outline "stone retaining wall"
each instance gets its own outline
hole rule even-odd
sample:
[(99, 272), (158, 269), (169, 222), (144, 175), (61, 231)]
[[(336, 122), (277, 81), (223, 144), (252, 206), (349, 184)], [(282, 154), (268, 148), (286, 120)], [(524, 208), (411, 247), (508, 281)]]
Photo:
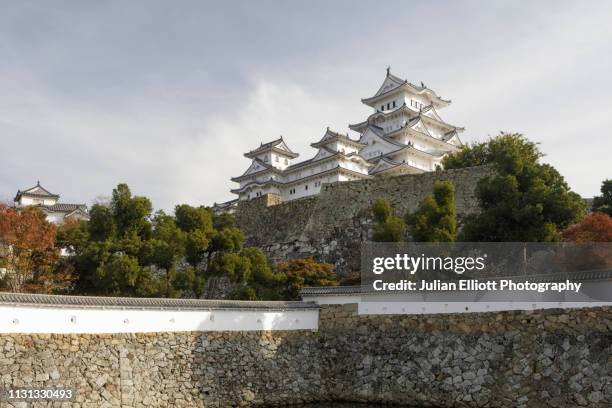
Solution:
[(335, 351), (325, 365), (334, 369), (326, 374), (336, 385), (327, 391), (336, 398), (435, 407), (573, 407), (577, 406), (612, 407), (612, 308), (525, 311), (419, 316), (356, 316), (356, 305), (334, 305), (321, 308), (320, 331)]
[[(70, 407), (214, 407), (243, 406), (314, 400), (319, 395), (321, 383), (320, 349), (316, 333), (288, 331), (284, 332), (193, 332), (171, 333), (96, 335), (85, 334), (75, 335), (0, 335), (0, 387), (7, 388), (60, 386), (75, 389), (76, 397)], [(47, 406), (41, 403), (33, 406)]]
[(246, 244), (261, 247), (272, 260), (311, 256), (321, 261), (333, 263), (340, 277), (358, 271), (360, 258), (359, 249), (362, 242), (371, 240), (372, 215), (371, 206), (375, 200), (382, 197), (388, 199), (397, 215), (402, 216), (408, 210), (413, 211), (426, 196), (432, 194), (435, 181), (446, 180), (453, 182), (456, 191), (455, 196), (458, 217), (478, 211), (478, 204), (473, 192), (479, 179), (494, 172), (489, 166), (476, 167), (393, 177), (379, 177), (368, 180), (335, 183), (323, 185), (321, 193), (314, 196), (278, 204), (270, 197), (266, 196), (239, 203), (235, 213), (237, 222), (245, 234)]
[(414, 316), (357, 316), (355, 305), (321, 306), (319, 331), (221, 332), (96, 335), (42, 335), (10, 334), (0, 335), (0, 387), (43, 386), (61, 385), (77, 388), (76, 407), (142, 407), (159, 406), (220, 407), (295, 404), (315, 400), (342, 400), (408, 404), (435, 407), (608, 407), (612, 405), (612, 308)]

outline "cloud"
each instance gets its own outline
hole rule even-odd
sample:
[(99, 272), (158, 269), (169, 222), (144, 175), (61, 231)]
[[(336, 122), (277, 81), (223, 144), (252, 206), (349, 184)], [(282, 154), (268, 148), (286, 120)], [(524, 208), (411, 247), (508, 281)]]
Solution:
[(246, 102), (242, 108), (230, 109), (227, 114), (213, 116), (199, 139), (199, 164), (193, 162), (187, 172), (195, 172), (199, 168), (204, 170), (200, 181), (209, 188), (198, 194), (198, 200), (209, 202), (235, 198), (226, 191), (235, 186), (229, 181), (230, 177), (240, 175), (251, 164), (242, 154), (255, 148), (261, 143), (276, 139), (282, 135), (290, 148), (301, 155), (297, 160), (305, 160), (317, 153), (309, 144), (321, 138), (327, 125), (342, 129), (347, 128), (339, 118), (349, 117), (351, 109), (345, 109), (343, 101), (324, 95), (319, 95), (297, 84), (271, 80), (260, 80), (246, 97)]
[(500, 130), (519, 131), (541, 142), (547, 159), (565, 175), (571, 186), (586, 197), (597, 193), (601, 179), (610, 176), (607, 154), (612, 148), (608, 129), (612, 128), (612, 103), (607, 93), (612, 84), (611, 32), (607, 20), (609, 3), (539, 3), (522, 8), (511, 2), (488, 5), (470, 1), (436, 6), (425, 4), (397, 4), (384, 16), (386, 24), (367, 24), (373, 8), (366, 3), (322, 3), (316, 7), (302, 5), (300, 11), (273, 3), (262, 3), (255, 14), (248, 6), (203, 6), (195, 1), (177, 9), (162, 3), (146, 7), (135, 2), (127, 8), (120, 2), (91, 7), (55, 7), (51, 10), (15, 5), (0, 19), (0, 198), (11, 198), (16, 190), (40, 181), (67, 202), (88, 202), (100, 195), (107, 195), (118, 182), (127, 182), (137, 194), (150, 196), (156, 208), (171, 209), (176, 203), (210, 204), (232, 198), (230, 177), (241, 174), (250, 163), (241, 154), (282, 134), (291, 148), (301, 154), (299, 160), (311, 158), (315, 151), (308, 145), (322, 136), (326, 125), (345, 133), (349, 123), (361, 121), (371, 112), (358, 101), (376, 90), (389, 63), (393, 72), (414, 82), (424, 81), (443, 96), (453, 99), (453, 105), (440, 113), (451, 123), (466, 127), (464, 140), (481, 139)]
[(168, 101), (142, 100), (123, 103), (120, 109), (81, 104), (45, 91), (40, 84), (12, 78), (15, 89), (6, 99), (14, 100), (13, 106), (0, 116), (0, 133), (10, 142), (12, 154), (5, 156), (4, 163), (11, 172), (2, 172), (0, 184), (3, 191), (25, 188), (39, 179), (46, 187), (62, 195), (63, 202), (89, 202), (99, 195), (109, 195), (112, 188), (121, 181), (129, 184), (135, 194), (146, 195), (152, 199), (155, 207), (171, 210), (175, 204), (186, 202), (195, 205), (208, 205), (234, 198), (228, 191), (233, 187), (229, 177), (238, 175), (248, 167), (250, 161), (241, 155), (264, 142), (283, 135), (292, 149), (302, 154), (302, 159), (307, 159), (316, 152), (307, 145), (322, 136), (325, 127), (322, 121), (347, 116), (340, 101), (314, 94), (298, 84), (261, 80), (244, 93), (243, 99), (222, 111), (198, 114), (198, 107), (191, 104), (175, 105)]

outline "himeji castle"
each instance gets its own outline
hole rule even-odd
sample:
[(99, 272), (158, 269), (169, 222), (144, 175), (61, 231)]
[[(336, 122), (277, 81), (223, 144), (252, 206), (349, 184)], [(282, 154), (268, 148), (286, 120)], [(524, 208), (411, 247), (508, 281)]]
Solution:
[(386, 76), (377, 92), (373, 96), (360, 100), (366, 105), (372, 108), (373, 112), (364, 122), (348, 125), (351, 130), (358, 133), (358, 138), (352, 138), (347, 134), (338, 133), (328, 128), (318, 142), (310, 144), (318, 150), (312, 159), (294, 162), (299, 155), (291, 150), (282, 137), (267, 143), (263, 143), (257, 148), (244, 154), (252, 163), (242, 175), (231, 179), (240, 185), (231, 191), (239, 196), (237, 200), (247, 200), (267, 194), (278, 195), (283, 202), (319, 193), (324, 183), (329, 183), (405, 174), (416, 174), (432, 171), (441, 166), (441, 161), (444, 156), (459, 149), (462, 144), (458, 134), (465, 129), (446, 123), (437, 112), (450, 105), (451, 101), (444, 99), (422, 83), (415, 85), (392, 74), (387, 67)]

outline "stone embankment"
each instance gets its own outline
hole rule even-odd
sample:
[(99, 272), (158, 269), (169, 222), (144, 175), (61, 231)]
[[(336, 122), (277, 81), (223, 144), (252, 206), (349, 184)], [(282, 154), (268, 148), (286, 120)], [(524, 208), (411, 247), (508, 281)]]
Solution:
[(247, 244), (260, 247), (274, 260), (311, 256), (325, 262), (333, 263), (338, 274), (342, 276), (359, 270), (361, 242), (371, 241), (372, 218), (371, 207), (375, 200), (382, 197), (389, 201), (397, 215), (403, 216), (406, 211), (413, 211), (425, 197), (432, 194), (435, 181), (449, 180), (455, 185), (455, 199), (458, 218), (478, 211), (478, 203), (474, 195), (477, 182), (483, 177), (493, 173), (492, 167), (484, 166), (393, 177), (384, 177), (358, 181), (343, 182), (324, 185), (319, 195), (279, 204), (275, 196), (266, 196), (239, 203), (235, 213), (238, 224), (244, 232)]
[(75, 389), (76, 397), (71, 407), (146, 407), (157, 406), (190, 407), (269, 406), (333, 400), (385, 403), (438, 407), (612, 407), (612, 308), (597, 308), (432, 315), (357, 315), (355, 305), (321, 305), (318, 330), (224, 331), (100, 334), (0, 334), (0, 388), (64, 386)]

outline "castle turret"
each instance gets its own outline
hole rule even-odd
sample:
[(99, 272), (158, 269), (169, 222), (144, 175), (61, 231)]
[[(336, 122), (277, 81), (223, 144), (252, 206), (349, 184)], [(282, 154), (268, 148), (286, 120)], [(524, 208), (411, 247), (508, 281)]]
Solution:
[(16, 208), (37, 207), (44, 213), (48, 221), (57, 224), (61, 224), (70, 219), (77, 220), (89, 220), (88, 208), (86, 204), (74, 204), (58, 203), (60, 196), (52, 193), (37, 182), (36, 186), (23, 190), (18, 190), (14, 199), (14, 204)]
[(257, 159), (262, 162), (270, 165), (278, 169), (283, 169), (289, 166), (292, 159), (298, 158), (299, 154), (292, 152), (286, 144), (281, 136), (280, 138), (267, 143), (263, 143), (257, 148), (244, 154), (245, 157), (255, 160)]

